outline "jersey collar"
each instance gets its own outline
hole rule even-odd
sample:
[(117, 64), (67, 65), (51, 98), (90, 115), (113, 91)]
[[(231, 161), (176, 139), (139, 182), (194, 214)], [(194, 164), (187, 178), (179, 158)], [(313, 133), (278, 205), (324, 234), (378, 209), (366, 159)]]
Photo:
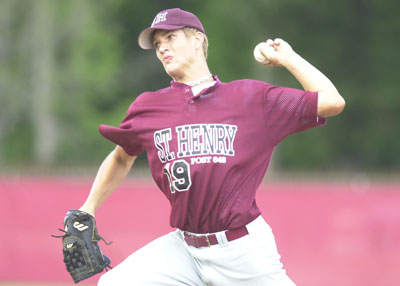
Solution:
[[(174, 88), (186, 88), (190, 87), (190, 86), (180, 82), (171, 81), (171, 87)], [(218, 78), (218, 76), (217, 75), (213, 75), (213, 79), (217, 82), (212, 86), (209, 88), (212, 89), (218, 86), (221, 82)]]

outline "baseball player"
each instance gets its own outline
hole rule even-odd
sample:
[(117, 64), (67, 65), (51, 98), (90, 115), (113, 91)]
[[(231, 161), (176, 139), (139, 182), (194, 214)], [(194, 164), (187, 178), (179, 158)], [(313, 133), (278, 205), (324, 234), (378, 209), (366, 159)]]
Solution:
[(274, 147), (290, 134), (325, 124), (325, 118), (339, 114), (344, 108), (345, 102), (329, 79), (294, 51), (288, 43), (281, 39), (268, 40), (256, 48), (256, 58), (266, 66), (284, 66), (300, 83), (304, 90), (275, 86), (259, 81), (246, 79), (229, 82), (223, 82), (210, 72), (207, 63), (207, 38), (202, 24), (195, 14), (177, 8), (158, 12), (150, 27), (141, 32), (138, 39), (139, 46), (144, 49), (154, 49), (167, 74), (172, 78), (170, 86), (154, 92), (144, 92), (133, 102), (119, 127), (100, 125), (99, 132), (117, 145), (101, 165), (87, 200), (80, 209), (92, 215), (127, 175), (139, 154), (146, 150), (152, 175), (157, 185), (171, 203), (170, 225), (177, 230), (157, 239), (132, 254), (123, 262), (101, 276), (98, 286), (131, 285), (190, 285), (194, 286), (209, 285), (294, 285), (282, 266), (271, 229), (262, 216), (255, 200), (256, 191), (265, 175)]

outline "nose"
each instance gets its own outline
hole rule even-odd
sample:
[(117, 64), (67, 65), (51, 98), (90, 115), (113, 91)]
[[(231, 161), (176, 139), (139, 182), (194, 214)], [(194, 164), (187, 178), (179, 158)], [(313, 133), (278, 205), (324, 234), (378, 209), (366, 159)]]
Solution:
[(163, 54), (167, 51), (169, 50), (169, 49), (166, 43), (160, 43), (159, 50), (160, 53)]

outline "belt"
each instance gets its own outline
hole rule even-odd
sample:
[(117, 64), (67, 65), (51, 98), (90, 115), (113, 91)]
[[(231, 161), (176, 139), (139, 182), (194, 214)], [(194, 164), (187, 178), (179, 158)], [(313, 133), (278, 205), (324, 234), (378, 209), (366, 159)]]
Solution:
[[(198, 235), (189, 233), (184, 231), (184, 238), (186, 242), (188, 245), (196, 247), (196, 248), (207, 247), (218, 244), (217, 236), (215, 233), (211, 234)], [(225, 231), (224, 233), (228, 242), (242, 237), (248, 234), (248, 229), (244, 226), (239, 228)]]

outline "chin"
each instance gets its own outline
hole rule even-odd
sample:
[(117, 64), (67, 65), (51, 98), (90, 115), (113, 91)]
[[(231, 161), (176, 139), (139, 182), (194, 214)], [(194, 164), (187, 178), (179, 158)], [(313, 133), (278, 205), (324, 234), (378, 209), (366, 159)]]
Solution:
[(173, 78), (180, 74), (179, 69), (178, 67), (171, 65), (166, 65), (168, 66), (164, 66), (164, 68), (166, 72), (169, 76), (173, 77)]

